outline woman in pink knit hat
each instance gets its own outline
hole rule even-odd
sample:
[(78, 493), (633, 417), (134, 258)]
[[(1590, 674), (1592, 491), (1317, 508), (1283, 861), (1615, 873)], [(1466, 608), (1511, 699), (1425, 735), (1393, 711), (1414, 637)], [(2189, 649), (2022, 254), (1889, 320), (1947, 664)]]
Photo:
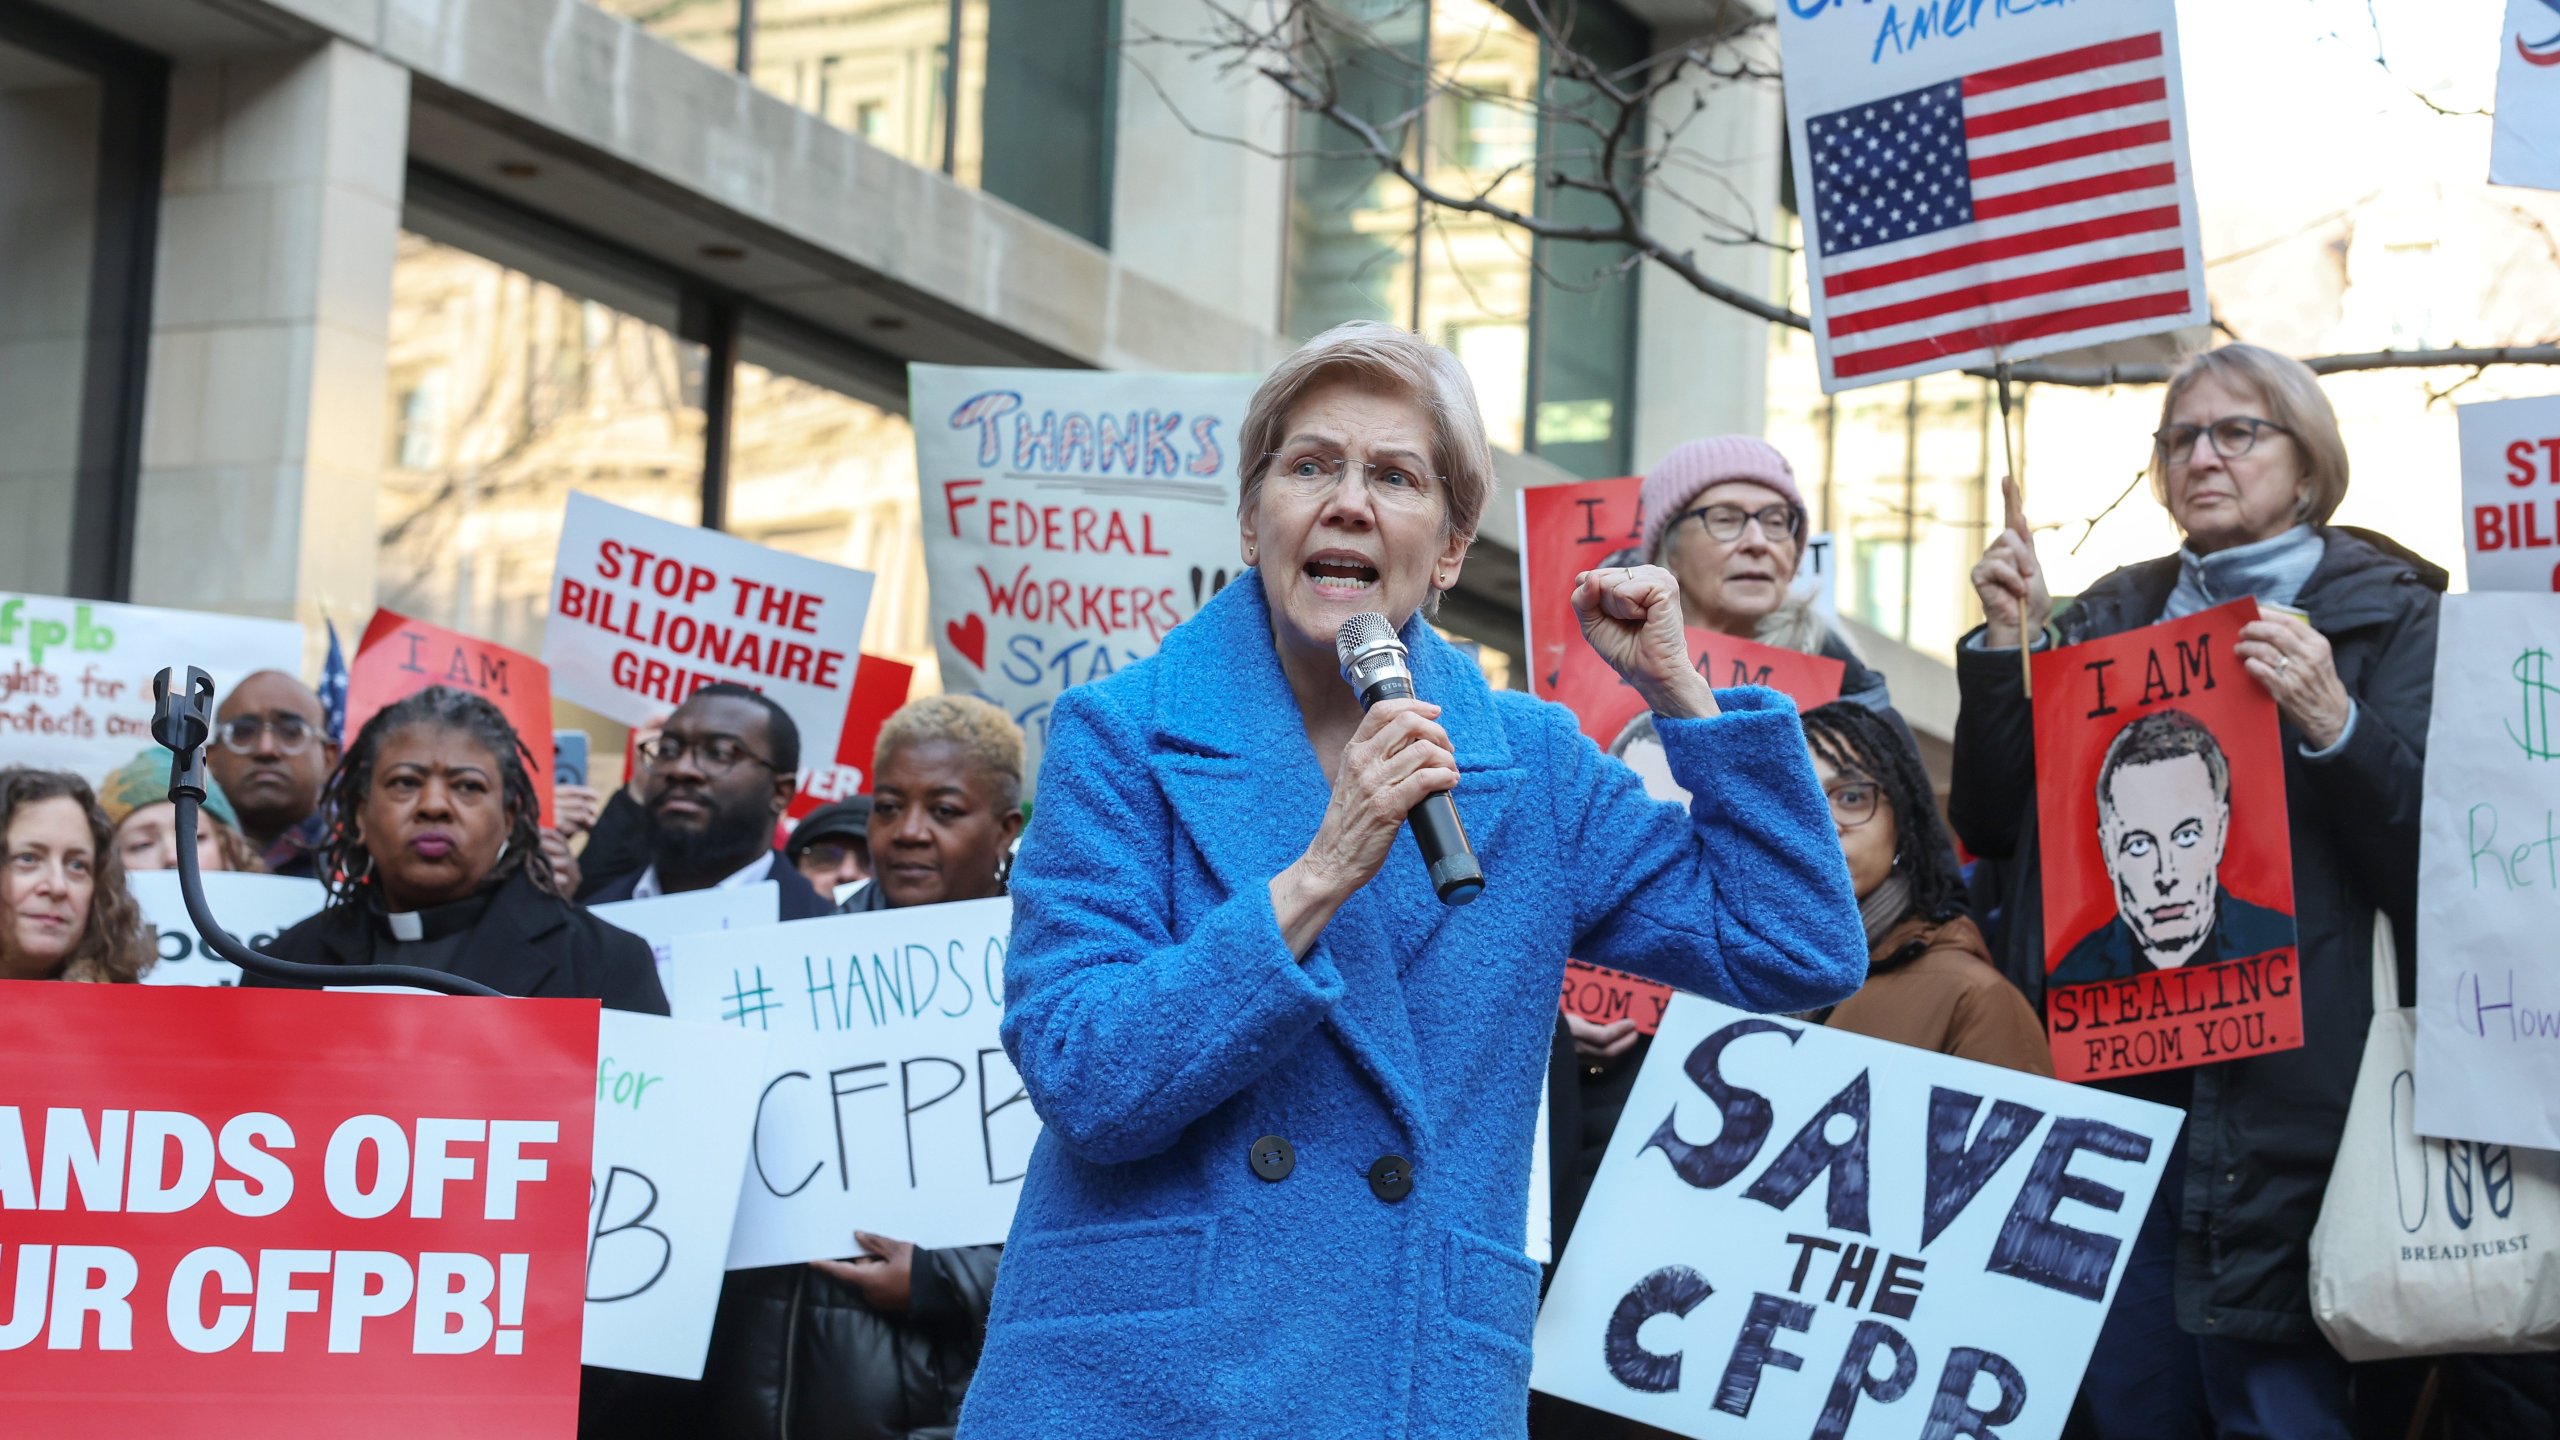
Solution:
[(1842, 698), (1877, 710), (1891, 710), (1886, 684), (1814, 611), (1809, 598), (1791, 595), (1790, 588), (1803, 559), (1808, 531), (1806, 508), (1790, 464), (1778, 450), (1754, 436), (1724, 435), (1685, 442), (1668, 453), (1644, 478), (1641, 495), (1642, 561), (1668, 568), (1680, 582), (1687, 622), (1693, 627), (1839, 660), (1845, 665)]

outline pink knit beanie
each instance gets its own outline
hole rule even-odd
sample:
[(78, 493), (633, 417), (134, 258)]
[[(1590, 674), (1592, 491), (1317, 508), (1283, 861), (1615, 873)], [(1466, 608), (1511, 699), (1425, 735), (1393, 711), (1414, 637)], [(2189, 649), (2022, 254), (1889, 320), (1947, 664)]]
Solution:
[(1697, 496), (1709, 486), (1726, 481), (1754, 481), (1780, 493), (1795, 512), (1800, 535), (1805, 523), (1806, 508), (1790, 464), (1777, 449), (1757, 437), (1735, 434), (1692, 440), (1675, 447), (1643, 478), (1640, 505), (1643, 553), (1650, 564), (1665, 530), (1689, 508)]

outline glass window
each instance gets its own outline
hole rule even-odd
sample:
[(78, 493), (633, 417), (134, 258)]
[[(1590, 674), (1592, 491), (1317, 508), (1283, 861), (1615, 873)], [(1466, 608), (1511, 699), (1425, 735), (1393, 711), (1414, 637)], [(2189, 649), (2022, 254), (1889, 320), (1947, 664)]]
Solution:
[(921, 509), (912, 430), (902, 413), (847, 393), (872, 387), (827, 374), (821, 363), (749, 334), (735, 372), (734, 415), (724, 519), (727, 531), (758, 543), (871, 572), (876, 578), (861, 644), (862, 651), (899, 660), (917, 667), (916, 694), (939, 691), (937, 651), (930, 641)]
[(0, 296), (0, 434), (8, 438), (0, 453), (0, 571), (11, 587), (59, 594), (71, 587), (74, 511), (78, 488), (99, 180), (102, 85), (95, 77), (0, 41)]
[[(756, 0), (751, 66), (755, 85), (919, 167), (942, 170), (948, 141), (948, 61), (952, 24), (950, 0)], [(980, 1), (975, 29), (983, 46), (984, 4)]]
[[(1302, 112), (1293, 156), (1288, 325), (1301, 339), (1346, 319), (1372, 318), (1403, 326), (1451, 349), (1471, 373), (1492, 444), (1542, 455), (1584, 476), (1624, 473), (1632, 362), (1634, 287), (1613, 247), (1537, 245), (1523, 231), (1494, 219), (1429, 209), (1405, 184), (1388, 178), (1330, 121)], [(1598, 220), (1608, 215), (1601, 197), (1544, 191), (1538, 182), (1540, 152), (1571, 162), (1566, 143), (1592, 146), (1579, 130), (1541, 135), (1541, 105), (1578, 103), (1575, 91), (1543, 74), (1538, 35), (1493, 0), (1330, 0), (1310, 34), (1350, 107), (1383, 126), (1415, 115), (1400, 136), (1433, 190), (1484, 196), (1514, 210)], [(1589, 6), (1577, 13), (1577, 43), (1601, 47), (1623, 65), (1641, 61), (1642, 31)]]
[[(672, 308), (650, 318), (425, 234), (403, 232), (395, 268), (389, 347), (390, 452), (379, 491), (377, 596), (382, 606), (539, 655), (566, 496), (572, 489), (679, 523), (698, 524), (702, 514), (705, 348), (674, 334)], [(600, 762), (620, 752), (623, 729), (581, 708), (555, 704), (557, 724), (589, 731)], [(633, 308), (646, 308), (648, 296), (632, 286)], [(620, 289), (600, 280), (593, 292)]]
[(961, 134), (964, 152), (957, 160), (955, 175), (1061, 228), (1102, 245), (1108, 243), (1111, 145), (1115, 134), (1113, 68), (1118, 55), (1112, 42), (1117, 6), (1109, 0), (967, 0), (962, 7)]
[(594, 0), (600, 7), (630, 19), (659, 39), (722, 69), (735, 69), (740, 0)]

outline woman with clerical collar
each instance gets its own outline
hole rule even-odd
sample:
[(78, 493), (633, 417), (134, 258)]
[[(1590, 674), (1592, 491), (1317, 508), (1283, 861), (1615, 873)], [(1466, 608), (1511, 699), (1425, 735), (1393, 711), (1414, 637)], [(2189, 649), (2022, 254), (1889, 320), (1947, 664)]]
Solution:
[(596, 919), (567, 899), (540, 842), (537, 793), (519, 739), (500, 710), (477, 696), (435, 686), (389, 706), (366, 723), (330, 780), (322, 802), (332, 821), (320, 868), (336, 904), (278, 936), (271, 951), (282, 959), (323, 965), (403, 964), (465, 976), (512, 995), (601, 999), (608, 1007), (663, 1015), (669, 1011), (647, 942)]

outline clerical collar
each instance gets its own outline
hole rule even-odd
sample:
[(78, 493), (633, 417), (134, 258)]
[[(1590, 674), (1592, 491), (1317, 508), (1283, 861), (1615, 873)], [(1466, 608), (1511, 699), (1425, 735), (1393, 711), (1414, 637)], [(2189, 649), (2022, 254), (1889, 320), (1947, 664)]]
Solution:
[(392, 939), (405, 942), (439, 939), (471, 929), (481, 920), (494, 900), (498, 883), (493, 882), (464, 898), (415, 911), (382, 911), (381, 916)]

